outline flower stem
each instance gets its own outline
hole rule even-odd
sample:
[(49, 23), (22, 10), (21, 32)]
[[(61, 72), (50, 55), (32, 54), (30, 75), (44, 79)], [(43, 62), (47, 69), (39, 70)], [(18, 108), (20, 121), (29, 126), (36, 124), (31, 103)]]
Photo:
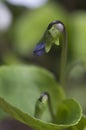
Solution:
[(65, 87), (65, 80), (66, 82), (65, 75), (66, 68), (67, 54), (67, 35), (66, 30), (64, 25), (63, 24), (64, 28), (64, 31), (63, 29), (62, 35), (60, 40), (62, 49), (61, 52), (61, 58), (60, 71), (60, 82), (63, 87)]
[(50, 96), (47, 92), (48, 98), (48, 105), (51, 116), (53, 121), (54, 121), (55, 117), (53, 111), (51, 101)]

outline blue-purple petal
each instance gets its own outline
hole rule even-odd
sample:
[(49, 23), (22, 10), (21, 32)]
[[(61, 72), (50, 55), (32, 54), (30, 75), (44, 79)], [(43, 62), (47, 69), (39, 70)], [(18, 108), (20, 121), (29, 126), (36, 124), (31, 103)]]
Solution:
[(44, 54), (45, 52), (45, 43), (43, 42), (41, 43), (39, 43), (35, 48), (33, 52), (36, 56), (40, 56)]

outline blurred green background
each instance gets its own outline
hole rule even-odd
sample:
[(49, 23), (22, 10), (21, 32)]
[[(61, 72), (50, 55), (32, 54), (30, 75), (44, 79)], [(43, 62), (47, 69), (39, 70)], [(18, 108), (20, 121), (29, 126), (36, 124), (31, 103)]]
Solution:
[[(34, 56), (33, 53), (34, 48), (41, 38), (45, 30), (50, 22), (54, 20), (59, 20), (63, 21), (66, 27), (68, 36), (68, 52), (67, 63), (66, 72), (67, 70), (66, 77), (66, 92), (68, 96), (71, 96), (77, 98), (80, 102), (83, 107), (85, 112), (86, 112), (86, 105), (85, 101), (86, 95), (86, 35), (86, 1), (84, 0), (71, 0), (73, 1), (67, 0), (31, 0), (33, 1), (27, 0), (1, 0), (0, 3), (0, 66), (4, 65), (27, 64), (34, 64), (46, 68), (52, 72), (56, 77), (58, 83), (59, 81), (59, 76), (60, 60), (61, 48), (59, 47), (54, 46), (48, 54), (44, 54), (43, 56), (39, 57)], [(2, 130), (5, 130), (4, 126)]]

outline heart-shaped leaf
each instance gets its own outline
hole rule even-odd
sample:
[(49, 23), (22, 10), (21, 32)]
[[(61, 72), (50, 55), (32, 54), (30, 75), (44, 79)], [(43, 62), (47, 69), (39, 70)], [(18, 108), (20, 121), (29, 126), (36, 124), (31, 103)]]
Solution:
[[(7, 101), (13, 105), (17, 107), (23, 111), (30, 114), (32, 116), (34, 116), (35, 110), (36, 101), (37, 101), (40, 96), (43, 92), (48, 92), (50, 96), (53, 108), (54, 113), (56, 113), (56, 109), (59, 102), (60, 101), (63, 99), (64, 99), (64, 94), (62, 88), (57, 84), (53, 75), (46, 70), (36, 67), (32, 66), (26, 67), (28, 66), (12, 66), (8, 67), (1, 67), (0, 70), (0, 96), (4, 98)], [(47, 110), (43, 116), (43, 118), (42, 119), (46, 121), (50, 121), (51, 119), (50, 113)]]
[[(82, 113), (80, 105), (75, 101), (74, 100), (70, 101), (69, 100), (65, 102), (65, 100), (63, 101), (61, 100), (65, 99), (64, 93), (62, 89), (57, 83), (53, 75), (46, 70), (44, 70), (44, 69), (32, 66), (7, 66), (0, 68), (0, 107), (6, 112), (16, 119), (30, 126), (36, 130), (56, 130), (60, 130), (67, 127), (72, 126), (78, 123), (78, 122), (81, 118)], [(49, 112), (47, 110), (40, 121), (39, 119), (38, 119), (34, 117), (35, 107), (37, 99), (38, 99), (43, 92), (48, 92), (50, 96), (51, 100), (51, 102), (54, 114), (56, 115), (57, 109), (60, 103), (61, 101), (62, 103), (67, 105), (69, 112), (72, 112), (69, 117), (66, 115), (69, 120), (70, 118), (70, 122), (68, 123), (62, 121), (61, 123), (57, 121), (58, 122), (52, 123), (48, 123), (52, 120)], [(61, 121), (60, 115), (58, 116), (57, 114), (59, 120)], [(73, 111), (70, 109), (74, 108)], [(71, 106), (70, 108), (70, 105), (73, 105), (73, 107)], [(71, 115), (74, 114), (73, 116)]]
[[(26, 123), (24, 124), (28, 125), (36, 130), (63, 130), (61, 129), (66, 128), (74, 125), (77, 124), (81, 117), (81, 112), (80, 113), (76, 112), (77, 114), (76, 113), (75, 117), (73, 117), (74, 121), (76, 120), (76, 122), (70, 123), (70, 125), (65, 124), (64, 122), (64, 124), (60, 123), (62, 124), (47, 123), (45, 122), (30, 116), (30, 115), (27, 114), (21, 111), (15, 107), (11, 106), (11, 105), (1, 98), (0, 99), (0, 107), (5, 111), (11, 115), (11, 116), (20, 121), (23, 123)], [(74, 108), (77, 109), (81, 111), (81, 110), (77, 103), (77, 102), (74, 101), (74, 100), (70, 100), (73, 101), (75, 106), (77, 105), (77, 107)], [(72, 116), (70, 117), (71, 119), (72, 117)], [(77, 115), (77, 118), (76, 116)]]

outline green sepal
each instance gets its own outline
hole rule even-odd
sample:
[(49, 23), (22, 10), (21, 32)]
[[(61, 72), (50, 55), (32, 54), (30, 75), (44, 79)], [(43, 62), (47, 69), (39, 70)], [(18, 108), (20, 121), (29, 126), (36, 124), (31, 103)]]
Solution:
[(49, 31), (53, 40), (53, 43), (57, 44), (55, 45), (60, 45), (59, 40), (60, 35), (60, 31), (56, 29), (58, 28), (55, 27), (55, 24)]
[(61, 44), (60, 43), (59, 40), (56, 40), (55, 43), (57, 45)]
[(60, 31), (58, 30), (57, 29), (54, 25), (52, 28), (46, 31), (45, 36), (45, 43), (46, 43), (45, 47), (45, 51), (48, 53), (50, 50), (53, 44), (59, 45), (59, 43)]

